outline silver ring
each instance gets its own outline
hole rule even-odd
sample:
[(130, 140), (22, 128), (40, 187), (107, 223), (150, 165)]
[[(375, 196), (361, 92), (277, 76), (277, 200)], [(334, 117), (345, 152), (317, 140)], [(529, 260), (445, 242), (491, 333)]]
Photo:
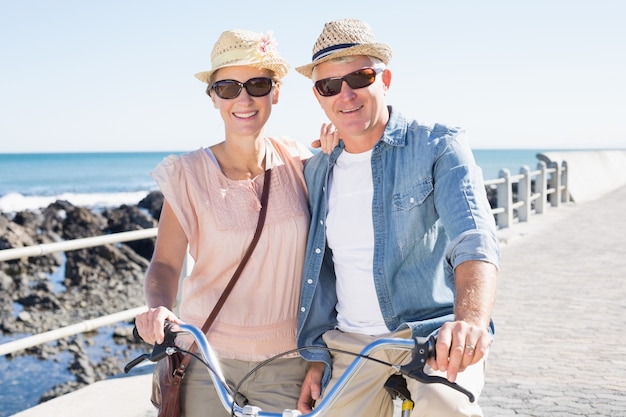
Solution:
[(475, 350), (475, 346), (470, 344), (471, 345), (465, 345), (465, 350)]

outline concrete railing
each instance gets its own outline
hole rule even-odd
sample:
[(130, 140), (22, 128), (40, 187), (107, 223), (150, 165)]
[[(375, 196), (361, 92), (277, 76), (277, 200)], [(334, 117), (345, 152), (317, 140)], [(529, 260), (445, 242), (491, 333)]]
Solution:
[(566, 164), (559, 165), (553, 161), (548, 165), (542, 161), (537, 164), (537, 169), (532, 172), (528, 166), (522, 166), (518, 175), (512, 175), (508, 169), (501, 170), (498, 178), (485, 181), (485, 185), (488, 189), (495, 188), (497, 197), (495, 208), (492, 204), (492, 212), (495, 217), (499, 229), (511, 227), (515, 221), (526, 222), (530, 220), (531, 214), (542, 214), (548, 206), (557, 207), (561, 204), (569, 201), (568, 182), (568, 173)]
[(0, 261), (4, 261), (29, 257), (43, 256), (51, 253), (75, 250), (99, 246), (112, 243), (119, 243), (156, 237), (158, 228), (150, 228), (141, 230), (117, 233), (67, 241), (42, 244), (25, 247), (6, 249), (0, 251)]
[(29, 348), (41, 344), (71, 336), (76, 334), (89, 332), (101, 327), (114, 324), (132, 319), (139, 314), (147, 310), (145, 306), (126, 310), (105, 316), (85, 321), (72, 325), (57, 329), (52, 330), (31, 336), (18, 339), (0, 345), (0, 356)]
[(580, 203), (596, 199), (618, 188), (626, 186), (626, 150), (587, 150), (585, 151), (554, 151), (538, 153), (539, 162), (536, 170), (532, 171), (525, 166), (520, 169), (519, 174), (513, 175), (507, 170), (502, 170), (499, 174), (499, 178), (485, 181), (486, 187), (497, 189), (497, 199), (495, 207), (492, 203), (492, 210), (500, 229), (511, 227), (515, 221), (522, 222), (530, 221), (531, 214), (542, 214), (548, 206), (557, 207), (562, 203), (573, 202)]

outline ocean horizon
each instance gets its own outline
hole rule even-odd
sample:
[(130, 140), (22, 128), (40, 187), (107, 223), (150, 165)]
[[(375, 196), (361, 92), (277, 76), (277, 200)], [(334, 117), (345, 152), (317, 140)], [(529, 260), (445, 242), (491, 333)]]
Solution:
[[(58, 200), (65, 200), (75, 205), (95, 208), (137, 204), (151, 191), (157, 190), (156, 184), (149, 174), (162, 159), (171, 154), (183, 154), (182, 150), (166, 152), (30, 153), (0, 154), (0, 212), (10, 213), (43, 208)], [(474, 149), (474, 155), (477, 163), (482, 169), (485, 180), (497, 178), (501, 169), (507, 169), (515, 175), (524, 164), (535, 170), (538, 162), (536, 154), (546, 150), (524, 149)]]
[(110, 207), (125, 204), (136, 204), (150, 192), (157, 189), (156, 185), (150, 174), (156, 165), (166, 156), (183, 152), (92, 152), (88, 153), (36, 153), (0, 154), (0, 168), (4, 174), (0, 178), (0, 212), (14, 212), (24, 210), (32, 210), (45, 207), (57, 200), (66, 200), (75, 205), (90, 207)]

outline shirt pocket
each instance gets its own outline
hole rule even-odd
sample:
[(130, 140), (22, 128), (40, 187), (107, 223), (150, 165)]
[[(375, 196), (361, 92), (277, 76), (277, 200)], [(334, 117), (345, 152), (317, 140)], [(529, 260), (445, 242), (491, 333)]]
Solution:
[(411, 252), (412, 248), (417, 241), (422, 241), (426, 236), (438, 218), (433, 203), (433, 184), (430, 178), (419, 180), (403, 190), (399, 190), (393, 194), (392, 218), (395, 241), (404, 257), (407, 253)]
[(424, 202), (427, 197), (431, 194), (434, 188), (431, 179), (425, 179), (415, 184), (414, 184), (407, 190), (398, 192), (393, 195), (393, 206), (394, 212), (411, 210)]

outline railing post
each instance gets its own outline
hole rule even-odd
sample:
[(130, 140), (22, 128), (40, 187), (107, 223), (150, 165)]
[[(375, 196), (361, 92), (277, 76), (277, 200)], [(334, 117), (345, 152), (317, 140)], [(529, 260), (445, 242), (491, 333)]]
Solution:
[(547, 170), (547, 166), (545, 162), (541, 161), (537, 164), (537, 168), (540, 172), (537, 177), (535, 181), (535, 185), (536, 189), (540, 196), (535, 203), (535, 214), (543, 214), (547, 205), (547, 191), (548, 185), (547, 181), (548, 177)]
[(549, 187), (553, 190), (553, 194), (550, 199), (551, 206), (556, 207), (560, 206), (560, 185), (561, 169), (560, 164), (556, 161), (552, 161), (549, 166), (553, 171), (549, 181)]
[(497, 213), (497, 222), (499, 228), (503, 228), (510, 227), (513, 222), (512, 197), (512, 186), (510, 173), (508, 169), (502, 169), (499, 173), (499, 177), (504, 179), (503, 183), (498, 184), (497, 189), (497, 207), (504, 208), (504, 213)]
[(518, 201), (522, 201), (523, 205), (518, 209), (518, 218), (519, 222), (525, 222), (529, 220), (531, 212), (531, 179), (530, 170), (528, 166), (525, 165), (520, 168), (520, 174), (523, 176), (518, 183)]
[(569, 200), (568, 177), (569, 170), (568, 169), (567, 161), (563, 161), (562, 164), (561, 183), (562, 187), (561, 200), (562, 203), (567, 203)]

